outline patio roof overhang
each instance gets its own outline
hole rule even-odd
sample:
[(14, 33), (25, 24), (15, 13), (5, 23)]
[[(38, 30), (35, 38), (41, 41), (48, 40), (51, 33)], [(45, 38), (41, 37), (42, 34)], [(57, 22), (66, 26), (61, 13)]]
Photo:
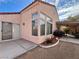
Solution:
[(79, 26), (79, 21), (63, 21), (61, 22), (57, 22), (57, 25), (61, 25), (68, 26)]

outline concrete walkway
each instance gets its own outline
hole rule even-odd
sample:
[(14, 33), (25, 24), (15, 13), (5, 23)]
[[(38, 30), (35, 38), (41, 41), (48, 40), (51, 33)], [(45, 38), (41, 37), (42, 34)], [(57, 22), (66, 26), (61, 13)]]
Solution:
[(4, 42), (0, 43), (0, 59), (12, 59), (28, 51), (29, 50), (30, 50), (36, 47), (37, 45), (31, 42), (24, 40), (13, 40), (15, 41)]
[(14, 59), (79, 59), (79, 44), (76, 44), (68, 42), (60, 41), (59, 44), (53, 47), (46, 49), (38, 47), (30, 51), (29, 52), (22, 55)]

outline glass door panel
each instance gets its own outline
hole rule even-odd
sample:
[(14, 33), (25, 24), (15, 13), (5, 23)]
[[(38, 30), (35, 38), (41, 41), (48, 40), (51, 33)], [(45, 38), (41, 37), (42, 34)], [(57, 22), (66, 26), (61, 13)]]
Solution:
[(13, 39), (20, 39), (20, 25), (18, 24), (13, 24), (13, 33), (12, 33), (13, 35)]
[(2, 40), (7, 40), (12, 39), (12, 23), (4, 22), (2, 22)]

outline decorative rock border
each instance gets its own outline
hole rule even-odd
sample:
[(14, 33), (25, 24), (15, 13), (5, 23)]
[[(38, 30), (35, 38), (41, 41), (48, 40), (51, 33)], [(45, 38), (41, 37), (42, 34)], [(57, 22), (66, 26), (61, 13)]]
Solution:
[(40, 45), (40, 47), (45, 48), (50, 48), (55, 46), (59, 43), (59, 39), (57, 42), (51, 45), (46, 45), (48, 46), (42, 45)]

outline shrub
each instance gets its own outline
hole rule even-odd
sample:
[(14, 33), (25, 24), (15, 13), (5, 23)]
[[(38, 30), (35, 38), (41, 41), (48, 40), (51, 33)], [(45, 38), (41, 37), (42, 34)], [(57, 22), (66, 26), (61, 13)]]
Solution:
[(67, 29), (64, 29), (64, 31), (67, 35), (68, 34), (70, 29), (69, 28), (65, 28)]
[(53, 33), (53, 35), (57, 37), (61, 37), (65, 35), (65, 33), (63, 31), (59, 30), (55, 30)]

